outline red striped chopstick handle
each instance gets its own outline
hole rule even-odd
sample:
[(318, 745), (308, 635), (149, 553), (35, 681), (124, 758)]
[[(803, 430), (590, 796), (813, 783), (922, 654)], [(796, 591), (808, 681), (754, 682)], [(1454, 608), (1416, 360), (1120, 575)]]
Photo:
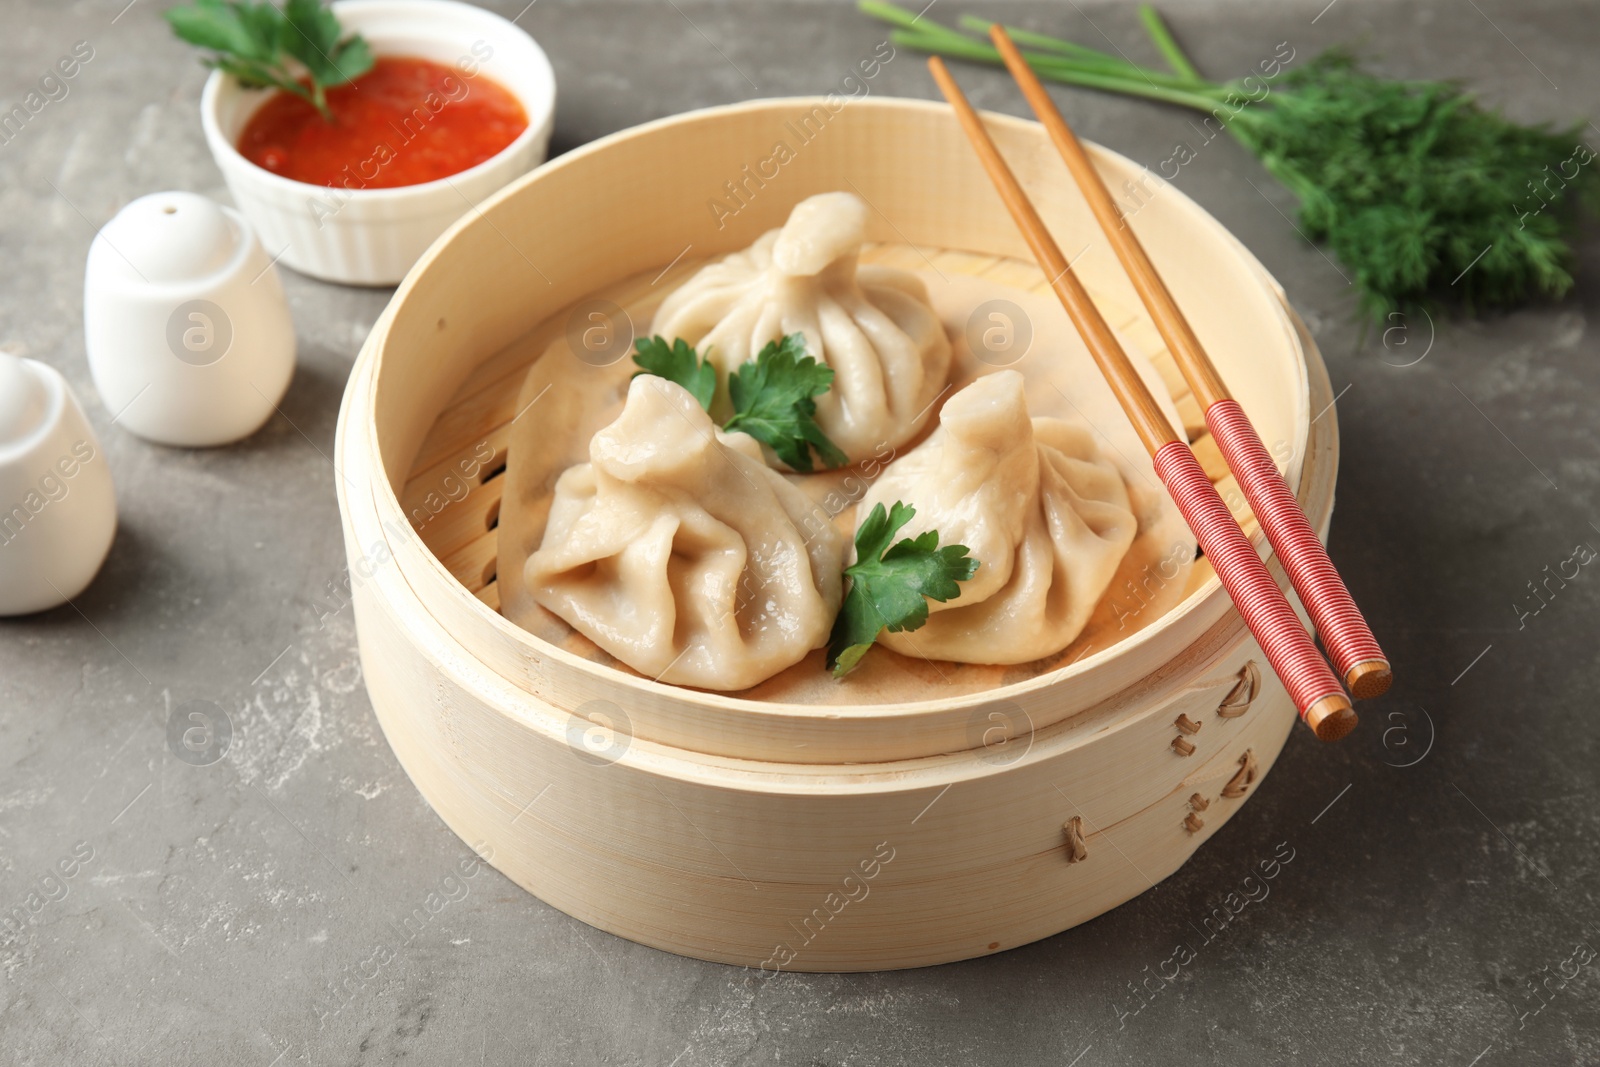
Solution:
[(1206, 423), (1307, 611), (1340, 676), (1349, 680), (1354, 668), (1365, 663), (1386, 662), (1385, 656), (1322, 545), (1241, 407), (1231, 398), (1214, 403), (1205, 413)]
[(1285, 686), (1302, 718), (1320, 699), (1337, 694), (1342, 697), (1344, 691), (1272, 577), (1188, 447), (1175, 440), (1162, 447), (1154, 457), (1154, 469), (1165, 484), (1251, 632)]

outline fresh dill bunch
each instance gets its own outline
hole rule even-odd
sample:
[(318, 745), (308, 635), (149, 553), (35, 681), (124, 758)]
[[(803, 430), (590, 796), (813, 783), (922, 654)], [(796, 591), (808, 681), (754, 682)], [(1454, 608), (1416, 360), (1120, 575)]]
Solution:
[(1512, 307), (1537, 296), (1560, 297), (1570, 290), (1579, 204), (1600, 208), (1600, 173), (1578, 130), (1522, 126), (1484, 108), (1454, 83), (1393, 81), (1362, 72), (1349, 54), (1337, 49), (1284, 76), (1261, 106), (1242, 110), (1229, 127), (1300, 200), (1299, 222), (1310, 240), (1325, 242), (1351, 274), (1365, 311), (1378, 319), (1396, 311), (1454, 303), (1469, 310)]
[[(1271, 75), (1215, 84), (1201, 76), (1156, 12), (1146, 4), (1138, 16), (1171, 71), (1142, 67), (1123, 57), (1028, 30), (1007, 28), (1041, 78), (1177, 104), (1206, 114), (1248, 148), (1299, 200), (1299, 227), (1309, 239), (1329, 246), (1356, 290), (1362, 312), (1380, 321), (1393, 313), (1451, 305), (1471, 311), (1517, 306), (1537, 297), (1561, 297), (1573, 287), (1574, 240), (1583, 210), (1600, 211), (1600, 162), (1580, 137), (1582, 123), (1566, 129), (1520, 125), (1481, 105), (1456, 82), (1390, 80), (1362, 71), (1349, 51), (1335, 49), (1295, 68), (1273, 66)], [(1000, 59), (990, 42), (879, 0), (860, 0), (861, 11), (892, 24), (894, 43), (955, 58), (998, 64)], [(972, 34), (987, 34), (989, 22), (967, 15), (959, 24)]]

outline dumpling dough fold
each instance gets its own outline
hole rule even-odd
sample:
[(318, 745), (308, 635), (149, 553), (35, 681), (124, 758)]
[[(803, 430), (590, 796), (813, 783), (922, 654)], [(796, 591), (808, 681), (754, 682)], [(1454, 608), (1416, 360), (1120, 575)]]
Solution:
[(981, 565), (954, 600), (930, 603), (929, 621), (917, 631), (880, 634), (879, 642), (903, 655), (982, 664), (1013, 664), (1033, 661), (1063, 649), (1079, 635), (1132, 543), (1138, 526), (1122, 476), (1099, 452), (1091, 429), (1070, 420), (1028, 417), (1022, 375), (1006, 369), (981, 377), (946, 401), (938, 427), (926, 441), (890, 465), (861, 499), (857, 521), (880, 502), (887, 508), (898, 500), (915, 506), (916, 514), (896, 538), (937, 530), (941, 544), (964, 543)]
[(796, 205), (784, 227), (764, 234), (751, 247), (702, 268), (660, 305), (650, 331), (669, 339), (682, 338), (718, 367), (719, 394), (712, 410), (720, 423), (731, 414), (726, 397), (727, 374), (756, 357), (765, 344), (795, 332), (803, 334), (810, 354), (836, 371), (831, 389), (817, 398), (817, 424), (853, 463), (903, 443), (919, 432), (948, 380), (952, 349), (921, 281), (913, 274), (888, 268), (857, 266), (865, 236), (868, 208), (854, 193), (836, 192), (812, 196)]
[(743, 689), (767, 679), (825, 643), (840, 603), (843, 541), (826, 514), (763, 462), (758, 444), (745, 434), (719, 432), (691, 394), (665, 378), (643, 375), (632, 380), (622, 414), (590, 440), (590, 462), (571, 467), (559, 477), (542, 543), (526, 562), (524, 580), (533, 598), (629, 667), (659, 681), (719, 690)]

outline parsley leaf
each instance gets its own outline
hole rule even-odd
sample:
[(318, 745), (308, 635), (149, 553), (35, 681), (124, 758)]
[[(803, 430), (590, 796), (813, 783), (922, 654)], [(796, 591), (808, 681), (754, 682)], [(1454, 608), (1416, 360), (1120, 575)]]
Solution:
[(913, 506), (896, 501), (887, 513), (879, 502), (854, 533), (858, 561), (843, 572), (851, 582), (834, 625), (827, 653), (827, 666), (840, 678), (856, 666), (885, 628), (891, 632), (913, 631), (927, 623), (929, 599), (945, 602), (960, 597), (959, 582), (971, 579), (980, 565), (965, 545), (938, 546), (938, 531), (927, 531), (915, 538), (905, 538), (889, 546), (894, 534), (916, 514)]
[(282, 15), (290, 31), (283, 35), (283, 47), (306, 67), (318, 87), (343, 84), (372, 67), (374, 60), (367, 43), (357, 35), (340, 41), (341, 28), (336, 16), (318, 0), (286, 0)]
[[(311, 102), (327, 120), (333, 121), (326, 99), (326, 89), (348, 82), (371, 69), (375, 59), (366, 41), (357, 34), (341, 39), (341, 27), (335, 15), (317, 0), (288, 0), (281, 10), (266, 0), (194, 0), (189, 5), (171, 8), (164, 15), (178, 38), (212, 53), (202, 62), (235, 77), (248, 88), (274, 87)], [(299, 72), (303, 68), (311, 84), (303, 84)]]
[(728, 388), (735, 413), (724, 429), (744, 432), (773, 449), (774, 453), (796, 472), (808, 473), (813, 470), (811, 452), (813, 448), (827, 468), (845, 466), (849, 458), (826, 436), (815, 421), (816, 404), (813, 398), (827, 391), (834, 378), (834, 369), (806, 354), (804, 335), (794, 332), (777, 341), (767, 343), (753, 362), (747, 362), (729, 377)]
[[(806, 354), (804, 336), (796, 332), (764, 346), (754, 361), (747, 362), (729, 377), (728, 388), (734, 414), (722, 427), (729, 432), (744, 432), (770, 448), (791, 469), (803, 473), (813, 472), (812, 449), (829, 469), (847, 465), (849, 457), (830, 440), (815, 421), (815, 397), (827, 391), (834, 377), (833, 369)], [(654, 374), (681, 385), (694, 395), (704, 409), (709, 410), (716, 390), (715, 368), (680, 337), (669, 345), (663, 336), (636, 339), (634, 361), (643, 373)]]
[(693, 395), (703, 409), (709, 410), (715, 392), (716, 382), (715, 367), (708, 361), (700, 358), (693, 347), (681, 338), (674, 340), (670, 346), (664, 337), (658, 336), (636, 339), (634, 361), (641, 369), (634, 377), (644, 374), (652, 374), (681, 385)]

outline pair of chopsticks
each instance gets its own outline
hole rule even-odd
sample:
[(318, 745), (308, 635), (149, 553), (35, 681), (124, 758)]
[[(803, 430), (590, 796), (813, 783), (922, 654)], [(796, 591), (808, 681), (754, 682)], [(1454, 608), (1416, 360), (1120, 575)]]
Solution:
[[(1053, 288), (1152, 457), (1153, 464), (1252, 633), (1292, 697), (1300, 715), (1322, 741), (1335, 741), (1349, 733), (1358, 721), (1348, 696), (1189, 448), (1170, 425), (1061, 252), (969, 102), (938, 57), (932, 57), (929, 68)], [(1002, 26), (990, 27), (994, 44), (1066, 163), (1203, 410), (1210, 430), (1345, 681), (1358, 698), (1378, 696), (1390, 686), (1390, 666), (1251, 423), (1234, 400), (1081, 145)]]

